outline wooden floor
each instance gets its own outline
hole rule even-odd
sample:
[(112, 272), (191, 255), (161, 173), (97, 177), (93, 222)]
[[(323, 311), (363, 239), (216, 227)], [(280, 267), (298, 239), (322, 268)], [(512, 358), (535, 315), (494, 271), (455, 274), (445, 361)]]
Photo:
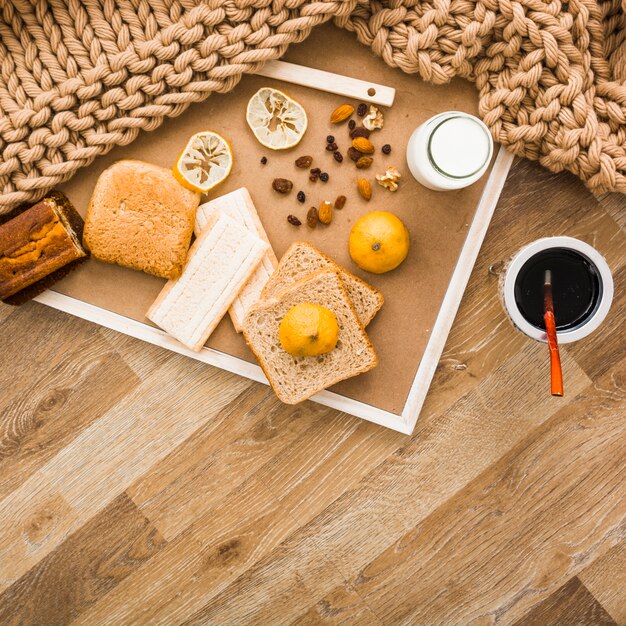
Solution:
[[(573, 176), (548, 174), (535, 164), (517, 161), (508, 180), (416, 430), (411, 438), (309, 402), (297, 407), (282, 406), (268, 388), (33, 303), (18, 309), (0, 307), (0, 624), (348, 624), (626, 624), (626, 198), (617, 195), (596, 201)], [(498, 275), (506, 259), (523, 244), (543, 235), (577, 235), (603, 251), (616, 277), (616, 300), (606, 324), (590, 338), (562, 349), (566, 396), (560, 399), (548, 396), (546, 347), (528, 340), (510, 326), (497, 298)]]

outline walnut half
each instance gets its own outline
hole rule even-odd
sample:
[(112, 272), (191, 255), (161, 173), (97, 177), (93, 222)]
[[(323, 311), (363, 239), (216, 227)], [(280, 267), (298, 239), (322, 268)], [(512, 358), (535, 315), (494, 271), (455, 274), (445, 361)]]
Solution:
[(393, 166), (388, 166), (384, 174), (379, 174), (375, 176), (378, 184), (392, 191), (396, 191), (398, 188), (398, 181), (401, 176), (398, 170)]
[(375, 105), (370, 105), (368, 114), (363, 120), (363, 126), (370, 131), (376, 129), (382, 129), (384, 124), (383, 114)]

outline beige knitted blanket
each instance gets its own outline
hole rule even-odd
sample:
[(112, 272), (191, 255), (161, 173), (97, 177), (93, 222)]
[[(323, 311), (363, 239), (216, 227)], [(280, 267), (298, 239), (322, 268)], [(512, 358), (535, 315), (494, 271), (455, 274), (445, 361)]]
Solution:
[(179, 115), (192, 103), (233, 88), (245, 72), (254, 72), (264, 61), (280, 57), (291, 43), (304, 40), (315, 26), (330, 19), (352, 32), (390, 65), (435, 83), (444, 83), (458, 75), (474, 82), (480, 97), (480, 113), (495, 138), (516, 154), (537, 160), (552, 171), (571, 170), (596, 193), (614, 190), (626, 192), (626, 0), (446, 0), (345, 0), (341, 1), (275, 0), (0, 0), (0, 213), (24, 202), (32, 202), (116, 145), (130, 143), (141, 130), (155, 130), (165, 118)]

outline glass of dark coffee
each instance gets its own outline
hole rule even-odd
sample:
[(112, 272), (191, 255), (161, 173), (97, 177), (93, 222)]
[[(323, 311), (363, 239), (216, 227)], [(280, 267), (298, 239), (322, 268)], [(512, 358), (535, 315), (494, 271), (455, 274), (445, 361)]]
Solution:
[(545, 272), (550, 269), (552, 276), (552, 287), (557, 334), (560, 344), (575, 341), (589, 334), (598, 327), (608, 312), (613, 298), (613, 282), (610, 270), (604, 258), (591, 246), (580, 240), (568, 237), (552, 237), (535, 241), (522, 249), (514, 256), (507, 268), (502, 289), (505, 308), (515, 326), (529, 336), (540, 341), (546, 341), (543, 302)]

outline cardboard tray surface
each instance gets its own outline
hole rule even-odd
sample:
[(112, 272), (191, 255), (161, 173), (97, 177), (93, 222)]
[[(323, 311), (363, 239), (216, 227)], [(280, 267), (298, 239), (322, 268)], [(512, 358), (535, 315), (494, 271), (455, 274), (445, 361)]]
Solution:
[[(367, 329), (380, 359), (377, 369), (332, 387), (334, 392), (398, 415), (402, 412), (488, 176), (467, 189), (442, 193), (426, 189), (413, 179), (406, 164), (405, 149), (410, 133), (428, 117), (446, 110), (460, 110), (476, 114), (478, 101), (474, 85), (456, 79), (448, 85), (434, 86), (390, 67), (350, 36), (330, 25), (319, 28), (303, 43), (289, 49), (285, 60), (395, 87), (397, 91), (394, 106), (384, 110), (385, 126), (370, 137), (376, 147), (372, 169), (358, 171), (347, 157), (339, 165), (325, 148), (325, 136), (332, 134), (344, 156), (350, 144), (346, 123), (333, 127), (329, 122), (330, 111), (350, 99), (257, 76), (245, 76), (232, 92), (215, 95), (191, 107), (178, 118), (166, 121), (156, 132), (142, 134), (132, 144), (115, 148), (61, 187), (83, 216), (99, 174), (118, 159), (138, 159), (170, 167), (191, 134), (206, 129), (216, 130), (230, 140), (236, 161), (229, 179), (212, 191), (204, 201), (243, 186), (248, 187), (278, 258), (294, 240), (305, 239), (381, 291), (385, 298), (384, 306)], [(90, 260), (54, 287), (55, 291), (149, 325), (144, 315), (163, 286), (165, 281), (129, 269)], [(349, 232), (356, 219), (371, 210), (387, 210), (396, 213), (410, 229), (411, 249), (407, 260), (394, 272), (378, 276), (360, 271), (350, 259), (347, 245)], [(255, 140), (245, 121), (246, 104), (251, 95), (264, 85), (276, 86), (303, 104), (308, 113), (309, 127), (301, 143), (294, 149), (277, 152), (266, 149)], [(227, 314), (206, 345), (220, 351), (256, 363), (242, 336), (235, 333)], [(308, 208), (325, 200), (333, 200), (342, 193), (348, 197), (344, 210), (335, 211), (331, 226), (318, 225), (313, 231), (304, 224)], [(315, 165), (331, 175), (328, 183), (308, 181), (308, 171), (296, 168), (293, 161), (303, 154), (313, 155)], [(374, 175), (383, 172), (387, 165), (395, 165), (402, 174), (400, 189), (393, 194), (375, 183)], [(371, 179), (374, 191), (371, 201), (366, 203), (356, 192), (356, 181), (361, 175)], [(271, 183), (274, 177), (290, 178), (295, 185), (292, 193), (283, 197), (272, 190)], [(304, 222), (300, 228), (289, 225), (286, 218), (293, 213)], [(307, 194), (304, 205), (295, 200), (299, 189)], [(379, 149), (388, 142), (393, 150), (387, 157)], [(267, 156), (268, 164), (260, 165), (261, 156)]]

